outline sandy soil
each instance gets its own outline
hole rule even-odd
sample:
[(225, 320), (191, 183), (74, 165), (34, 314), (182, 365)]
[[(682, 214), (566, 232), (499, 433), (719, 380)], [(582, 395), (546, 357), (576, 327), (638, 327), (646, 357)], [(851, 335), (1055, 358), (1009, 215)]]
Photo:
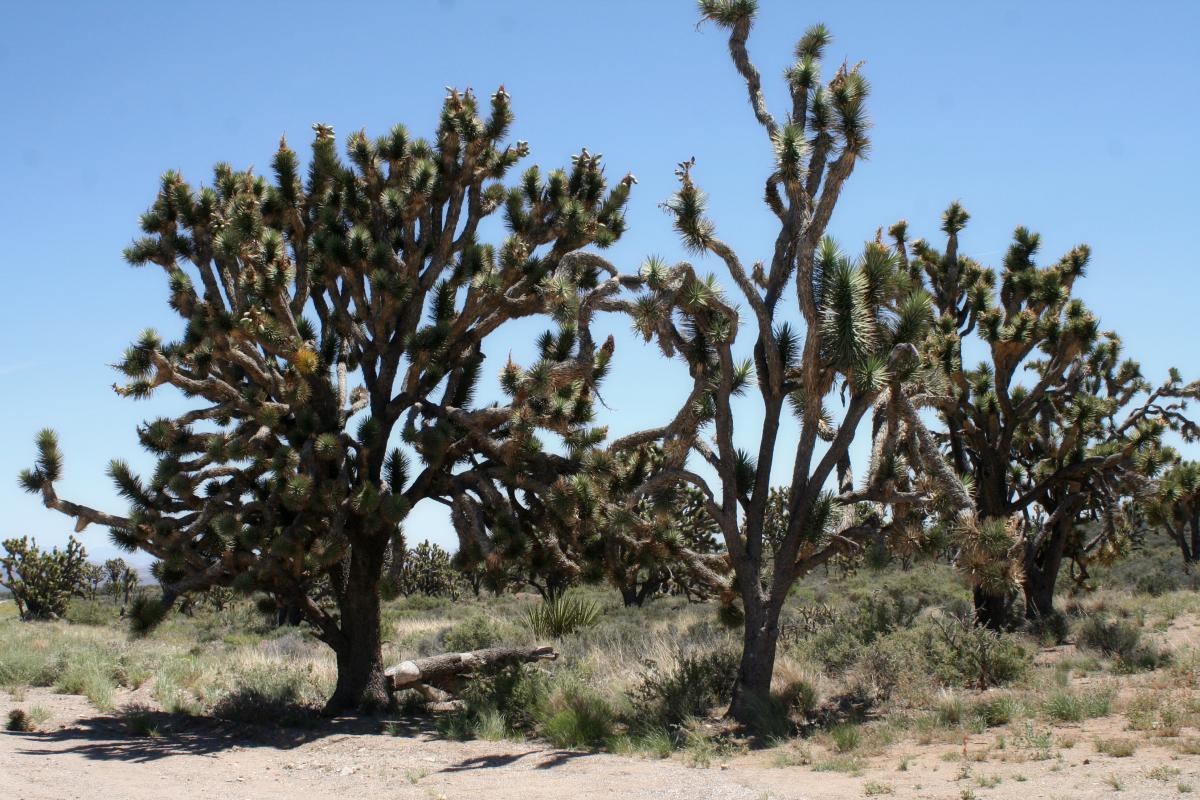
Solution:
[[(886, 797), (966, 799), (1099, 798), (1160, 798), (1185, 796), (1179, 786), (1200, 788), (1200, 756), (1180, 755), (1167, 739), (1147, 739), (1125, 730), (1121, 716), (1055, 728), (1059, 756), (1038, 761), (1014, 746), (998, 751), (995, 731), (954, 744), (900, 744), (869, 760), (861, 775), (815, 771), (809, 766), (779, 766), (787, 749), (756, 752), (698, 769), (678, 758), (666, 761), (556, 750), (526, 742), (448, 742), (419, 727), (394, 735), (380, 733), (378, 721), (333, 720), (314, 730), (269, 731), (216, 721), (160, 716), (155, 720), (163, 734), (155, 738), (133, 737), (114, 717), (96, 713), (83, 698), (28, 689), (19, 706), (40, 706), (52, 713), (37, 733), (0, 733), (0, 784), (6, 797), (18, 800), (60, 800), (101, 797), (111, 800), (173, 797), (231, 800), (350, 798), (488, 798), (492, 800), (539, 798), (702, 798), (725, 799)], [(1134, 757), (1114, 758), (1095, 752), (1095, 737), (1134, 736), (1140, 742)], [(18, 704), (0, 693), (0, 709)], [(142, 699), (128, 694), (119, 703)]]

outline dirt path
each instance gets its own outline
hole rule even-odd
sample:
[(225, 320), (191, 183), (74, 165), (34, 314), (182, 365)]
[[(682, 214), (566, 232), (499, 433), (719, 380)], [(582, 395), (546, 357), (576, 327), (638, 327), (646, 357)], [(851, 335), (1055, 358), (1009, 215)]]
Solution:
[[(199, 800), (356, 800), (360, 798), (485, 798), (489, 800), (662, 798), (732, 800), (853, 798), (876, 795), (899, 798), (1030, 800), (1034, 798), (1158, 798), (1187, 796), (1185, 787), (1200, 786), (1200, 756), (1182, 756), (1164, 743), (1144, 739), (1133, 758), (1114, 758), (1095, 753), (1093, 738), (1120, 730), (1117, 720), (1097, 720), (1074, 729), (1077, 744), (1058, 751), (1061, 756), (1038, 760), (995, 749), (995, 733), (973, 737), (960, 746), (903, 744), (867, 761), (860, 775), (814, 771), (811, 766), (780, 766), (788, 749), (745, 755), (704, 768), (691, 767), (678, 758), (666, 761), (560, 751), (525, 742), (449, 742), (418, 728), (397, 736), (379, 733), (377, 722), (335, 720), (315, 730), (267, 732), (227, 723), (160, 716), (153, 721), (164, 731), (158, 738), (132, 737), (118, 720), (94, 712), (83, 698), (29, 689), (20, 706), (40, 706), (52, 714), (37, 733), (0, 733), (0, 788), (14, 800), (64, 800), (103, 797), (107, 800), (158, 800), (169, 795)], [(960, 748), (967, 758), (952, 758)]]

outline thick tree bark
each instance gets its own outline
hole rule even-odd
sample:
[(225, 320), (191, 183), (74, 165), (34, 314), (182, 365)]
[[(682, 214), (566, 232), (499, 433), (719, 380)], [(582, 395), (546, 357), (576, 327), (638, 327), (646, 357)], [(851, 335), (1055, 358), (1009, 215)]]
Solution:
[(1070, 532), (1069, 523), (1059, 522), (1041, 547), (1027, 553), (1024, 566), (1025, 576), (1024, 580), (1025, 614), (1026, 619), (1035, 620), (1048, 618), (1054, 614), (1054, 595), (1064, 553), (1066, 540)]
[(728, 716), (752, 729), (758, 725), (769, 700), (773, 670), (777, 647), (779, 608), (777, 604), (759, 600), (746, 603), (746, 615), (743, 631), (743, 644), (741, 660)]
[(1055, 612), (1053, 600), (1055, 591), (1058, 567), (1061, 562), (1061, 557), (1053, 561), (1053, 566), (1047, 565), (1046, 569), (1036, 566), (1027, 566), (1024, 584), (1025, 612), (1026, 619), (1033, 621), (1050, 618)]
[(385, 707), (390, 701), (383, 669), (381, 647), (379, 586), (382, 573), (384, 548), (370, 538), (352, 546), (347, 582), (339, 600), (341, 640), (334, 645), (337, 661), (338, 675), (335, 690), (326, 707), (328, 713), (354, 709), (370, 712)]
[(1012, 609), (1014, 598), (1012, 594), (997, 595), (988, 593), (977, 587), (973, 590), (973, 597), (976, 621), (980, 624), (992, 630), (1006, 630), (1013, 626)]

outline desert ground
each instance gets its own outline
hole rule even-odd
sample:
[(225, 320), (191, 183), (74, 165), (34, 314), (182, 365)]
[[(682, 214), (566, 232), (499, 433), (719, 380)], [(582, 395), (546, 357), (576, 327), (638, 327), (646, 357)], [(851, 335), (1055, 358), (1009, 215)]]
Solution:
[[(333, 675), (329, 654), (300, 629), (281, 632), (265, 623), (248, 603), (173, 618), (151, 637), (133, 638), (111, 614), (81, 605), (74, 621), (20, 622), (9, 613), (0, 626), (0, 712), (25, 711), (33, 729), (0, 733), (0, 771), (7, 796), (23, 800), (103, 797), (141, 799), (176, 791), (195, 798), (391, 797), (402, 798), (835, 798), (885, 796), (900, 798), (1161, 798), (1192, 794), (1200, 782), (1200, 595), (1187, 588), (1150, 594), (1131, 587), (1061, 599), (1071, 625), (1059, 642), (1013, 633), (1028, 664), (1016, 675), (984, 690), (924, 675), (933, 666), (877, 659), (871, 653), (894, 651), (926, 624), (929, 608), (888, 630), (866, 651), (835, 657), (856, 604), (879, 605), (878, 584), (898, 598), (960, 592), (952, 571), (936, 565), (893, 574), (832, 577), (800, 588), (795, 603), (799, 618), (818, 600), (835, 608), (826, 626), (792, 638), (781, 655), (778, 677), (812, 687), (812, 697), (778, 736), (754, 738), (726, 726), (718, 703), (706, 714), (651, 729), (649, 720), (679, 719), (647, 687), (650, 675), (677, 676), (686, 653), (728, 648), (733, 634), (711, 623), (712, 607), (668, 597), (634, 610), (597, 591), (605, 612), (592, 628), (558, 639), (559, 662), (539, 669), (542, 710), (525, 717), (503, 716), (484, 700), (481, 713), (429, 715), (405, 706), (377, 716), (326, 718), (318, 712)], [(443, 600), (415, 597), (388, 604), (388, 658), (528, 637), (519, 620), (531, 597)], [(1157, 660), (1136, 668), (1098, 650), (1083, 626), (1097, 618), (1126, 621)], [(821, 714), (869, 678), (871, 685), (890, 687), (849, 718)], [(592, 698), (604, 712), (582, 713), (580, 698)]]

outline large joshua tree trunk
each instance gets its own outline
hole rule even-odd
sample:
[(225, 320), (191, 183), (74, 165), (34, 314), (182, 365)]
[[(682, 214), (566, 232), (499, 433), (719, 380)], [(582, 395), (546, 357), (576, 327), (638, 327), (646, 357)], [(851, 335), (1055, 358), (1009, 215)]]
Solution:
[(741, 659), (728, 715), (744, 724), (753, 725), (761, 720), (769, 698), (777, 647), (780, 604), (767, 602), (760, 598), (745, 602), (745, 618)]
[(1030, 620), (1038, 620), (1054, 615), (1054, 595), (1058, 576), (1064, 555), (1066, 540), (1071, 531), (1071, 525), (1069, 521), (1060, 520), (1055, 523), (1046, 540), (1041, 543), (1041, 547), (1031, 548), (1027, 553), (1024, 566), (1024, 577), (1025, 617)]
[(1057, 580), (1066, 551), (1067, 544), (1073, 533), (1077, 516), (1082, 507), (1084, 496), (1076, 490), (1064, 496), (1048, 497), (1044, 502), (1051, 515), (1038, 535), (1026, 545), (1023, 562), (1023, 590), (1025, 601), (1025, 616), (1029, 621), (1047, 618), (1054, 614), (1054, 596)]
[(351, 709), (370, 711), (385, 707), (389, 702), (381, 650), (379, 586), (383, 569), (386, 540), (381, 537), (363, 537), (352, 546), (345, 585), (338, 598), (340, 617), (341, 637), (334, 645), (338, 670), (337, 682), (334, 693), (327, 703), (326, 711), (331, 713)]

